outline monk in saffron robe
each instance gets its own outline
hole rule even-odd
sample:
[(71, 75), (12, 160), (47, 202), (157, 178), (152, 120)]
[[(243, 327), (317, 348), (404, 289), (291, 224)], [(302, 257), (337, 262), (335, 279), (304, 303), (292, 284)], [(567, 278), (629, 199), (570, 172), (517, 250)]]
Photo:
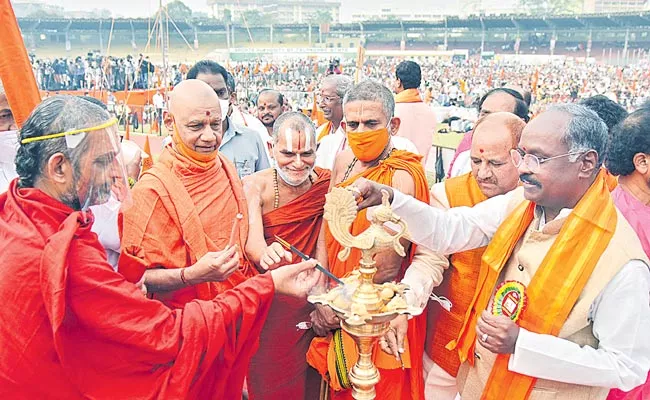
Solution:
[(16, 161), (19, 178), (12, 181), (9, 191), (0, 196), (0, 263), (0, 297), (4, 305), (0, 310), (0, 344), (0, 398), (7, 399), (216, 399), (240, 400), (245, 371), (239, 368), (241, 357), (247, 358), (261, 330), (274, 294), (305, 296), (310, 287), (320, 279), (320, 274), (297, 274), (302, 270), (313, 269), (313, 261), (291, 266), (249, 280), (209, 301), (195, 301), (177, 309), (171, 309), (158, 301), (147, 299), (134, 284), (127, 281), (108, 264), (104, 250), (92, 230), (93, 217), (89, 207), (107, 200), (115, 181), (126, 183), (115, 122), (105, 110), (83, 99), (70, 96), (53, 96), (43, 101), (21, 128), (21, 142)]
[[(461, 207), (471, 207), (489, 198), (509, 192), (517, 187), (519, 179), (518, 171), (510, 159), (510, 150), (517, 147), (525, 123), (512, 113), (498, 112), (483, 117), (474, 128), (470, 155), (472, 172), (434, 185), (431, 191), (431, 204), (444, 208)], [(437, 305), (431, 305), (428, 309), (426, 344), (426, 352), (423, 360), (425, 379), (425, 395), (427, 399), (454, 400), (458, 392), (456, 381), (460, 360), (456, 352), (450, 351), (446, 347), (449, 342), (457, 338), (474, 293), (479, 275), (481, 260), (485, 247), (452, 254), (450, 258), (451, 267), (446, 271), (445, 278), (435, 294), (447, 298), (452, 306), (448, 311)]]
[[(613, 129), (610, 145), (608, 152), (607, 167), (611, 173), (619, 176), (619, 185), (612, 191), (612, 195), (614, 203), (635, 231), (640, 240), (646, 255), (650, 258), (650, 137), (650, 133), (647, 128), (650, 121), (650, 110), (642, 108), (629, 115), (624, 121)], [(650, 398), (650, 372), (646, 383), (628, 392), (617, 389), (610, 391), (607, 400), (641, 400)]]
[[(244, 178), (244, 188), (249, 207), (249, 237), (246, 249), (249, 259), (262, 270), (274, 270), (294, 261), (300, 261), (299, 257), (287, 252), (276, 240), (276, 235), (309, 256), (326, 260), (326, 251), (323, 241), (319, 242), (325, 197), (329, 187), (330, 171), (314, 167), (316, 155), (316, 143), (315, 128), (307, 116), (298, 112), (289, 112), (281, 115), (275, 123), (269, 151), (275, 168), (256, 173)], [(252, 359), (247, 382), (250, 400), (284, 399), (310, 400), (318, 398), (320, 378), (317, 372), (307, 364), (305, 356), (315, 332), (309, 328), (310, 316), (314, 306), (303, 300), (285, 296), (277, 296), (273, 302), (265, 325), (261, 332), (259, 349)]]
[[(399, 130), (399, 119), (393, 118), (394, 100), (391, 91), (379, 83), (367, 81), (354, 87), (346, 96), (344, 107), (350, 149), (337, 156), (331, 184), (346, 187), (361, 177), (398, 187), (424, 201), (429, 201), (429, 192), (421, 162), (421, 156), (393, 148), (388, 125), (393, 132)], [(382, 348), (376, 347), (372, 355), (381, 375), (376, 390), (378, 399), (423, 399), (422, 361), (426, 315), (421, 315), (409, 320), (407, 339), (402, 343), (393, 343), (395, 355), (388, 354), (387, 338), (381, 340)], [(335, 330), (327, 336), (314, 339), (307, 355), (308, 362), (318, 370), (330, 383), (332, 399), (351, 399), (351, 394), (348, 373), (358, 358), (356, 346), (350, 337), (337, 328), (338, 321), (332, 320), (327, 307), (317, 305), (316, 310), (322, 314), (321, 321), (327, 322), (327, 327)], [(424, 292), (415, 286), (439, 285), (445, 265), (434, 264), (422, 253), (416, 254), (416, 248), (404, 242), (407, 256), (403, 259), (391, 250), (377, 255), (378, 272), (374, 280), (380, 283), (404, 278), (407, 268), (427, 269), (429, 278), (426, 282), (411, 282), (415, 292)], [(361, 256), (360, 251), (353, 249), (349, 258), (344, 263), (336, 257), (341, 248), (326, 228), (326, 239), (330, 269), (335, 276), (343, 277), (357, 267)], [(360, 212), (352, 226), (351, 234), (358, 234), (370, 226), (365, 212)], [(335, 362), (342, 355), (346, 359), (345, 365)], [(399, 333), (390, 330), (391, 340)], [(396, 320), (407, 320), (403, 315)]]
[[(173, 133), (173, 143), (165, 147), (154, 167), (144, 174), (133, 189), (134, 205), (123, 213), (122, 250), (118, 270), (134, 282), (144, 273), (146, 286), (150, 295), (171, 307), (180, 307), (195, 299), (208, 300), (242, 282), (256, 273), (243, 256), (234, 261), (233, 247), (244, 249), (248, 232), (247, 208), (241, 184), (233, 165), (217, 151), (222, 135), (219, 100), (215, 93), (206, 83), (196, 80), (187, 80), (176, 86), (170, 100), (170, 111), (165, 117), (165, 123)], [(237, 213), (244, 216), (235, 233), (235, 246), (231, 246), (227, 265), (216, 265), (213, 261), (229, 244), (232, 229)]]

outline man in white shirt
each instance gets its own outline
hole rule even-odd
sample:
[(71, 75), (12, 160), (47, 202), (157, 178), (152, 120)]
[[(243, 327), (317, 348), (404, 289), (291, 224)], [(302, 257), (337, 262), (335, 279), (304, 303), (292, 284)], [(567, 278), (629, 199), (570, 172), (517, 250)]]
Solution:
[(5, 93), (0, 81), (0, 193), (4, 192), (8, 189), (10, 181), (17, 177), (14, 161), (18, 147), (18, 138), (17, 127)]
[(518, 168), (523, 187), (504, 195), (491, 198), (471, 208), (436, 209), (410, 198), (391, 188), (366, 181), (356, 181), (362, 199), (361, 208), (379, 204), (382, 189), (390, 194), (394, 211), (408, 223), (412, 241), (436, 251), (448, 254), (488, 245), (482, 260), (482, 275), (460, 338), (454, 344), (462, 362), (458, 384), (463, 399), (491, 398), (544, 399), (605, 399), (610, 388), (629, 390), (645, 382), (650, 364), (650, 342), (646, 339), (650, 328), (650, 273), (647, 259), (633, 230), (613, 204), (601, 165), (607, 142), (607, 128), (595, 113), (579, 105), (567, 104), (553, 107), (533, 120), (525, 129), (517, 149), (511, 152), (513, 161)]
[[(118, 227), (118, 216), (122, 203), (113, 190), (108, 201), (100, 205), (90, 207), (93, 212), (95, 219), (91, 230), (97, 234), (99, 240), (106, 252), (108, 261), (116, 271), (120, 252), (120, 241)], [(121, 143), (122, 157), (125, 167), (128, 179), (131, 186), (138, 180), (141, 170), (141, 162), (143, 157), (147, 156), (135, 142), (128, 140), (123, 140)]]
[(344, 116), (343, 113), (343, 100), (347, 92), (351, 89), (354, 84), (352, 78), (346, 75), (338, 75), (335, 74), (324, 77), (322, 81), (319, 96), (319, 107), (323, 112), (323, 116), (328, 121), (318, 128), (316, 133), (318, 142), (320, 142), (328, 136), (339, 131), (345, 131), (341, 127)]

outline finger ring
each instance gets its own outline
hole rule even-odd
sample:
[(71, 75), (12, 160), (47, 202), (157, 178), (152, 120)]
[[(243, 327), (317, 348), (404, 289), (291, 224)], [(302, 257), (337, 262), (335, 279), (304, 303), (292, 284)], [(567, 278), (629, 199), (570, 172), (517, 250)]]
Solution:
[(481, 340), (485, 343), (487, 343), (489, 337), (487, 333), (483, 333), (481, 337)]

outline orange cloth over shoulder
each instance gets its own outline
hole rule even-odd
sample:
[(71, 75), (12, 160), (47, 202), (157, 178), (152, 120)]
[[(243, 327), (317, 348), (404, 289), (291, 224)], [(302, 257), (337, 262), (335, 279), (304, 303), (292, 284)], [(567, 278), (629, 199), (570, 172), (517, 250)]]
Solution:
[(418, 90), (414, 88), (410, 89), (407, 89), (395, 95), (395, 103), (418, 103), (423, 101), (420, 95)]
[[(416, 400), (424, 398), (422, 363), (426, 325), (426, 313), (409, 320), (408, 334), (405, 343), (405, 353), (401, 356), (406, 369), (402, 371), (400, 362), (376, 347), (373, 353), (374, 364), (380, 369), (381, 379), (376, 388), (378, 399), (411, 399)], [(346, 389), (337, 375), (337, 367), (341, 358), (336, 356), (342, 351), (345, 355), (345, 368), (348, 372), (359, 357), (353, 340), (346, 334), (339, 335), (337, 330), (334, 336), (342, 338), (335, 347), (332, 334), (325, 338), (315, 338), (307, 354), (307, 361), (328, 379), (333, 390), (332, 399), (351, 399), (351, 391)], [(391, 155), (376, 166), (339, 184), (338, 187), (348, 187), (361, 177), (386, 185), (392, 185), (394, 173), (398, 170), (407, 171), (413, 178), (415, 185), (415, 198), (429, 204), (429, 192), (425, 174), (421, 162), (421, 156), (403, 150), (394, 150)], [(337, 255), (342, 248), (326, 227), (326, 238), (330, 271), (338, 277), (342, 277), (354, 270), (358, 266), (361, 256), (360, 250), (352, 249), (350, 255), (345, 262), (338, 260)], [(366, 217), (366, 210), (361, 210), (352, 225), (351, 234), (356, 235), (368, 228), (370, 224)], [(409, 252), (404, 260), (397, 281), (402, 278), (406, 269), (410, 264), (415, 252), (415, 246), (411, 245)]]
[[(451, 341), (457, 339), (476, 289), (481, 264), (481, 260), (485, 247), (452, 254), (450, 258), (451, 267), (446, 272), (442, 283), (437, 289), (437, 295), (447, 297), (453, 305), (450, 311), (446, 311), (440, 307), (427, 307), (428, 322), (426, 340), (426, 351), (430, 358), (439, 366), (452, 376), (456, 376), (461, 363), (456, 351), (446, 350), (446, 345)], [(445, 180), (445, 191), (450, 207), (471, 207), (486, 200), (487, 196), (482, 193), (475, 178), (470, 172), (457, 177)]]
[[(309, 315), (314, 307), (304, 300), (288, 296), (276, 295), (274, 299), (265, 325), (260, 336), (260, 344), (259, 349), (253, 358), (249, 369), (248, 382), (250, 400), (271, 400), (302, 399), (309, 400), (318, 398), (320, 377), (305, 361), (305, 355), (314, 336), (312, 329), (302, 330), (296, 328), (296, 323), (310, 321)], [(307, 192), (288, 203), (263, 215), (264, 234), (267, 244), (273, 243), (276, 235), (292, 244), (305, 254), (314, 257), (318, 238), (322, 222), (323, 208), (330, 181), (330, 171), (316, 168), (318, 178)], [(300, 258), (294, 255), (293, 263), (301, 262)]]
[[(207, 252), (223, 250), (227, 246), (236, 213), (245, 215), (239, 226), (238, 246), (244, 249), (248, 233), (248, 213), (241, 184), (233, 165), (220, 153), (214, 162), (200, 166), (180, 154), (169, 144), (163, 151), (154, 166), (144, 174), (133, 190), (133, 205), (123, 213), (121, 226), (122, 251), (118, 269), (129, 281), (138, 280), (147, 268), (181, 268), (191, 266)], [(246, 259), (242, 258), (240, 268), (225, 281), (200, 284), (166, 293), (152, 293), (153, 297), (172, 307), (179, 307), (194, 299), (212, 299), (219, 293), (232, 288), (254, 274), (254, 270)]]

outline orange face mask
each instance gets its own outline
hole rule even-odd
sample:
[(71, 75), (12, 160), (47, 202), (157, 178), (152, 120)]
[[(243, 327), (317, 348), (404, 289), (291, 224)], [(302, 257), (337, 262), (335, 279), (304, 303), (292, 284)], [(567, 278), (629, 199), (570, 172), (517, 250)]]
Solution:
[(348, 143), (351, 149), (357, 159), (363, 162), (369, 162), (378, 158), (382, 153), (389, 143), (390, 137), (387, 127), (375, 130), (356, 133), (351, 132), (347, 132)]
[(172, 136), (172, 140), (175, 146), (175, 149), (182, 155), (201, 167), (208, 167), (215, 162), (217, 154), (217, 150), (207, 154), (203, 153), (199, 153), (193, 150), (186, 145), (182, 140), (178, 131), (176, 123), (174, 121), (174, 131)]

